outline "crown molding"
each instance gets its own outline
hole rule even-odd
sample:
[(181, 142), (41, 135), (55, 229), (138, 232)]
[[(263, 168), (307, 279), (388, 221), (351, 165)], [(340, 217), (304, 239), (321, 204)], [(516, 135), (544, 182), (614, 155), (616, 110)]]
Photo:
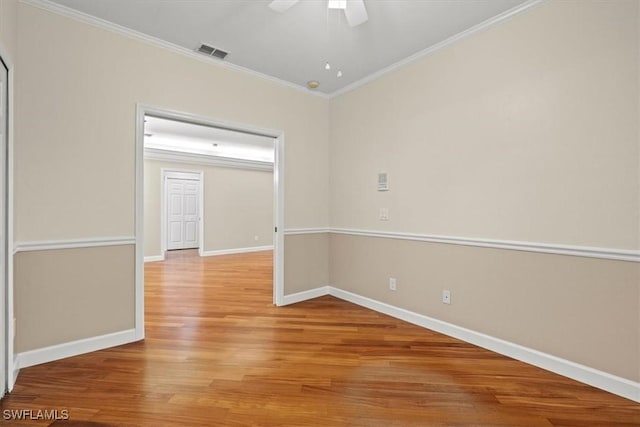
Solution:
[(422, 50), (410, 56), (373, 73), (329, 94), (329, 100), (354, 90), (380, 78), (390, 73), (415, 62), (455, 43), (471, 35), (484, 30), (497, 24), (505, 21), (523, 12), (548, 0), (529, 0), (521, 4), (470, 28), (454, 35), (443, 41)]
[(247, 74), (260, 79), (310, 95), (319, 97), (327, 100), (331, 95), (324, 93), (311, 91), (305, 87), (244, 67), (220, 60), (202, 55), (194, 51), (158, 38), (128, 28), (48, 0), (20, 0), (18, 2), (38, 8), (81, 22), (103, 29), (117, 33), (138, 41), (176, 53), (211, 65), (218, 66)]
[(52, 12), (93, 26), (112, 31), (148, 44), (165, 49), (208, 64), (221, 66), (232, 70), (239, 71), (264, 80), (311, 95), (326, 99), (331, 99), (356, 89), (382, 77), (398, 69), (415, 62), (475, 33), (507, 20), (547, 0), (529, 0), (517, 6), (442, 41), (380, 70), (366, 76), (342, 88), (330, 93), (316, 92), (299, 85), (228, 62), (221, 61), (204, 56), (186, 48), (108, 21), (47, 0), (18, 0), (22, 3)]

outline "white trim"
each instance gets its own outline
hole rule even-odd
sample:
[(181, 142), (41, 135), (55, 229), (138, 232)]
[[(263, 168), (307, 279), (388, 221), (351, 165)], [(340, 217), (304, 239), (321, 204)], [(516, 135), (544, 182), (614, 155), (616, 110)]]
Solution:
[[(341, 299), (405, 321), (487, 349), (581, 382), (640, 403), (640, 383), (623, 378), (586, 366), (529, 348), (503, 340), (449, 323), (387, 304), (370, 298), (332, 287), (328, 287), (329, 294)], [(314, 298), (321, 295), (314, 293)]]
[(518, 241), (508, 241), (489, 239), (420, 234), (365, 230), (336, 228), (331, 228), (330, 233), (349, 235), (407, 240), (481, 247), (513, 250), (594, 258), (627, 261), (640, 262), (640, 251), (623, 249), (590, 247)]
[(168, 210), (166, 192), (167, 194), (167, 180), (172, 178), (193, 180), (198, 182), (198, 201), (199, 205), (198, 210), (198, 254), (202, 256), (204, 249), (204, 171), (200, 170), (186, 170), (171, 168), (161, 168), (161, 190), (160, 199), (161, 199), (160, 224), (161, 252), (163, 260), (167, 249), (167, 229), (168, 227), (166, 214)]
[(20, 0), (20, 2), (35, 7), (81, 22), (103, 29), (108, 30), (153, 46), (165, 49), (174, 53), (212, 65), (242, 72), (257, 78), (304, 93), (326, 99), (330, 96), (321, 92), (312, 91), (304, 86), (299, 85), (234, 64), (203, 55), (189, 49), (105, 20), (47, 0)]
[(13, 253), (48, 250), (69, 249), (127, 245), (134, 245), (136, 242), (134, 237), (103, 237), (105, 238), (81, 239), (55, 240), (44, 241), (18, 242), (14, 245)]
[(304, 301), (327, 295), (329, 295), (331, 287), (327, 286), (320, 287), (287, 295), (285, 295), (283, 301), (283, 305), (293, 304)]
[(6, 214), (7, 227), (6, 234), (6, 290), (5, 311), (6, 338), (5, 361), (7, 369), (12, 366), (15, 368), (8, 374), (6, 379), (7, 391), (12, 391), (19, 371), (15, 367), (14, 342), (14, 287), (13, 276), (14, 232), (13, 228), (14, 222), (13, 160), (14, 144), (14, 91), (15, 85), (14, 81), (15, 65), (5, 46), (0, 42), (0, 55), (8, 69), (8, 82), (7, 86), (8, 96), (8, 101), (7, 160)]
[(285, 137), (283, 132), (275, 139), (275, 149), (273, 179), (274, 190), (273, 215), (275, 222), (275, 227), (273, 237), (273, 242), (275, 246), (274, 254), (273, 279), (274, 284), (273, 297), (273, 303), (278, 306), (283, 305), (284, 298), (285, 256), (284, 229), (285, 231)]
[(507, 20), (541, 3), (546, 0), (529, 0), (517, 6), (487, 20), (450, 37), (440, 42), (399, 61), (360, 79), (348, 85), (329, 94), (329, 99), (331, 99), (354, 90), (401, 68), (417, 61), (451, 45), (471, 35), (484, 30), (492, 26)]
[(253, 170), (268, 171), (273, 171), (273, 163), (260, 161), (226, 158), (222, 157), (191, 153), (187, 153), (172, 151), (149, 148), (144, 148), (144, 156), (145, 160), (152, 160), (172, 162), (188, 164), (206, 165), (220, 167), (236, 168)]
[(10, 373), (9, 374), (9, 378), (11, 378), (12, 388), (8, 391), (12, 391), (11, 390), (15, 384), (19, 375), (20, 370), (19, 361), (16, 354), (12, 359), (12, 369)]
[(161, 168), (161, 173), (163, 173), (166, 178), (173, 179), (189, 180), (196, 181), (202, 181), (203, 171), (201, 170), (196, 171), (192, 170), (187, 170), (168, 168)]
[(284, 232), (285, 235), (297, 235), (316, 234), (320, 234), (329, 233), (331, 229), (327, 228), (287, 228)]
[(146, 111), (144, 106), (136, 104), (135, 157), (135, 237), (136, 241), (135, 260), (135, 280), (134, 301), (135, 319), (134, 323), (136, 339), (143, 340), (145, 335), (144, 320), (144, 119)]
[(162, 255), (157, 255), (155, 256), (145, 256), (144, 259), (144, 263), (151, 262), (164, 261), (165, 259), (166, 258)]
[(241, 248), (227, 249), (219, 250), (203, 251), (202, 256), (206, 257), (211, 256), (215, 256), (236, 254), (257, 252), (264, 251), (270, 251), (274, 250), (274, 245), (267, 245), (265, 246), (251, 247)]
[(18, 369), (45, 363), (66, 358), (121, 345), (137, 341), (136, 337), (136, 333), (134, 329), (131, 329), (122, 331), (74, 341), (33, 350), (20, 353), (16, 356)]
[(7, 309), (6, 291), (7, 287), (7, 281), (6, 268), (9, 262), (8, 245), (6, 234), (6, 227), (7, 223), (6, 218), (6, 202), (7, 198), (6, 189), (8, 138), (9, 114), (8, 96), (9, 92), (8, 64), (6, 67), (0, 55), (0, 73), (2, 76), (2, 85), (0, 85), (0, 119), (5, 123), (0, 123), (0, 127), (4, 126), (0, 155), (0, 237), (0, 348), (0, 400), (5, 394), (7, 389), (8, 379), (8, 368), (6, 348), (7, 344), (8, 330), (9, 321), (6, 315)]
[(524, 251), (541, 253), (563, 255), (636, 262), (640, 262), (640, 250), (634, 250), (583, 246), (559, 244), (555, 244), (521, 241), (513, 241), (468, 237), (435, 235), (412, 233), (341, 228), (298, 228), (285, 230), (285, 235), (297, 235), (327, 233), (358, 236), (428, 242), (500, 249)]

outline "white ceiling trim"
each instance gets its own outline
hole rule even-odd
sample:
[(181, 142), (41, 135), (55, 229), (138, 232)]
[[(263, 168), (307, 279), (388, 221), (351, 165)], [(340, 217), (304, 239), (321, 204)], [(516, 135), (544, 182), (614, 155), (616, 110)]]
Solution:
[(225, 67), (234, 70), (246, 73), (255, 77), (308, 94), (327, 99), (331, 96), (321, 92), (314, 92), (302, 86), (265, 74), (234, 64), (220, 60), (216, 60), (183, 47), (166, 41), (128, 28), (108, 21), (47, 0), (19, 0), (19, 2), (67, 17), (99, 28), (108, 30), (145, 43), (168, 50), (211, 65)]
[(547, 0), (530, 0), (524, 3), (506, 11), (440, 42), (399, 61), (384, 68), (329, 94), (329, 98), (333, 98), (356, 89), (383, 76), (432, 54), (471, 35), (484, 30), (492, 26), (507, 20)]
[(222, 167), (245, 169), (265, 171), (274, 171), (274, 163), (253, 160), (229, 158), (199, 154), (149, 148), (144, 148), (144, 159), (179, 163), (203, 165)]
[(261, 79), (326, 99), (330, 99), (354, 90), (402, 67), (415, 62), (475, 33), (482, 31), (492, 26), (507, 20), (548, 0), (530, 0), (453, 36), (441, 42), (429, 47), (329, 94), (311, 91), (305, 87), (231, 63), (222, 61), (214, 61), (209, 57), (197, 53), (191, 50), (163, 40), (76, 10), (53, 2), (49, 0), (18, 0), (22, 3), (46, 10), (72, 19), (121, 34), (157, 47), (163, 48), (206, 63), (212, 65), (216, 65), (243, 72)]

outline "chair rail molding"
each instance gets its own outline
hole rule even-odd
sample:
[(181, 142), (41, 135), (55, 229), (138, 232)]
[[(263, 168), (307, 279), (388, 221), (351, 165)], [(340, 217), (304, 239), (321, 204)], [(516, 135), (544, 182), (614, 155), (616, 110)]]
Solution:
[(614, 260), (634, 262), (640, 262), (640, 250), (596, 247), (562, 244), (556, 244), (522, 241), (500, 240), (484, 238), (424, 234), (344, 228), (291, 228), (285, 230), (285, 235), (297, 235), (327, 233), (334, 234), (416, 241), (500, 249), (524, 251), (542, 253)]

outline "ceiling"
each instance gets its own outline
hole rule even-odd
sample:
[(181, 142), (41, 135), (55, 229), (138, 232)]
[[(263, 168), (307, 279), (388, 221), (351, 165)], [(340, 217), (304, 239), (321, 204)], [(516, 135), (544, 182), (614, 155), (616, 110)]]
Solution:
[(149, 148), (227, 158), (274, 163), (274, 138), (240, 132), (151, 116), (145, 116), (144, 141), (145, 148)]
[[(332, 94), (434, 45), (523, 4), (527, 0), (364, 0), (369, 17), (368, 21), (356, 27), (349, 27), (342, 10), (327, 9), (327, 0), (302, 0), (283, 13), (277, 13), (268, 7), (270, 0), (52, 0), (56, 3), (191, 50), (204, 43), (229, 52), (224, 61), (303, 87), (311, 80), (316, 80), (321, 84), (315, 91)], [(327, 62), (331, 63), (331, 70), (324, 70)], [(337, 77), (337, 70), (342, 71), (342, 77)], [(210, 61), (222, 61), (211, 57)]]

